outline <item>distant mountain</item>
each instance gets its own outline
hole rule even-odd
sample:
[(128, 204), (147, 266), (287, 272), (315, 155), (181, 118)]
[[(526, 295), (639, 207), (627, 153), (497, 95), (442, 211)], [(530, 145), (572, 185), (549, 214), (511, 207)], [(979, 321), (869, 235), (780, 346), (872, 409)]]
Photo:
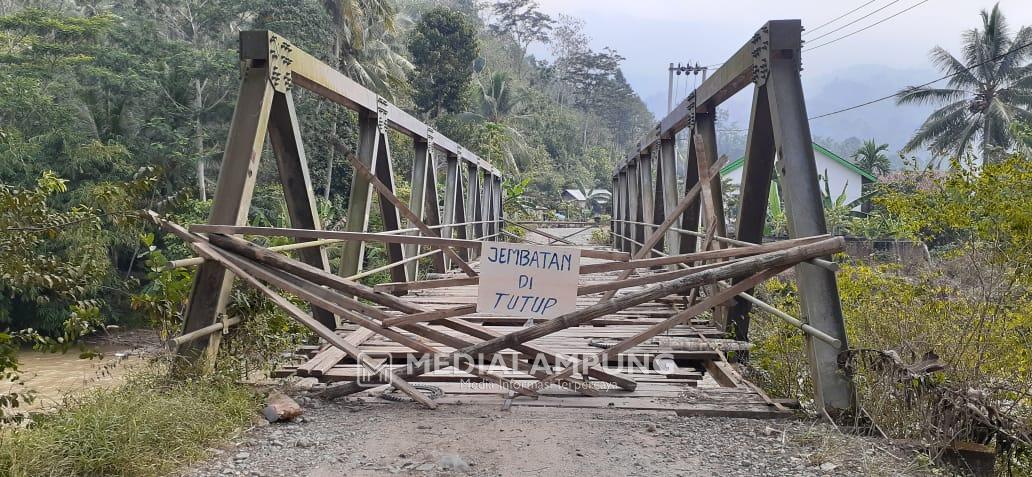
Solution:
[[(859, 104), (894, 93), (907, 86), (921, 84), (940, 75), (930, 68), (900, 69), (876, 65), (857, 65), (840, 70), (833, 74), (804, 79), (804, 91), (806, 95), (808, 112), (811, 117)], [(931, 106), (896, 106), (894, 98), (881, 102), (832, 116), (811, 121), (811, 132), (816, 137), (826, 137), (841, 141), (854, 137), (862, 140), (873, 139), (879, 143), (888, 143), (894, 165), (900, 166), (896, 152), (906, 143), (935, 107)], [(926, 157), (923, 152), (915, 155)]]
[[(935, 108), (931, 106), (897, 106), (892, 99), (810, 122), (813, 137), (834, 151), (847, 157), (852, 152), (843, 150), (868, 139), (889, 144), (890, 158), (896, 168), (901, 164), (897, 152)], [(921, 84), (940, 75), (929, 67), (902, 69), (879, 65), (855, 65), (838, 70), (831, 74), (816, 74), (811, 76), (804, 71), (803, 80), (808, 112), (811, 117), (852, 106), (891, 94), (907, 86)], [(751, 89), (747, 88), (721, 106), (729, 113), (727, 119), (718, 123), (718, 130), (745, 129), (748, 125)], [(735, 137), (736, 131), (721, 135), (721, 151), (736, 158), (744, 148), (744, 142)], [(666, 92), (655, 92), (644, 97), (645, 102), (658, 118), (666, 114)], [(924, 159), (927, 155), (923, 152), (913, 154)]]

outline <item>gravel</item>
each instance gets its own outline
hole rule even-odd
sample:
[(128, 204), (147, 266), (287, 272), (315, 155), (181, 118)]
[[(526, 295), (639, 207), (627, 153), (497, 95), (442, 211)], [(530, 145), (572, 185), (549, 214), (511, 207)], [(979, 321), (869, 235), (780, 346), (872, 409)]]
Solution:
[(213, 451), (211, 458), (178, 474), (195, 477), (234, 476), (446, 476), (459, 475), (484, 476), (535, 475), (589, 476), (612, 475), (642, 476), (695, 475), (756, 476), (810, 476), (921, 475), (913, 464), (913, 457), (891, 449), (884, 440), (843, 435), (831, 426), (807, 420), (758, 420), (727, 418), (684, 418), (670, 414), (606, 410), (514, 407), (507, 412), (484, 406), (448, 405), (431, 412), (412, 404), (369, 404), (346, 402), (307, 406), (302, 421), (255, 426), (234, 442)]

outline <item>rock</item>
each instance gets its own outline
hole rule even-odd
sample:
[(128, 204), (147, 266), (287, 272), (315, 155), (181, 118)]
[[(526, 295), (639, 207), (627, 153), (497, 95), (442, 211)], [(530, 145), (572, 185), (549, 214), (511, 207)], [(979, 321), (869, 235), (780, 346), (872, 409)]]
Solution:
[(416, 429), (425, 430), (432, 429), (432, 427), (428, 425), (417, 425)]
[(312, 377), (306, 377), (298, 380), (294, 385), (297, 388), (303, 390), (308, 390), (314, 387), (319, 384), (318, 378)]
[(652, 433), (656, 432), (657, 428), (655, 424), (650, 422), (646, 424), (646, 431)]
[(289, 421), (302, 415), (304, 411), (299, 404), (288, 396), (278, 391), (274, 391), (269, 394), (266, 407), (261, 412), (268, 422), (274, 422)]
[(470, 469), (470, 465), (463, 460), (459, 455), (445, 455), (440, 459), (439, 464), (443, 469), (458, 472), (468, 472)]
[(434, 464), (430, 463), (425, 463), (420, 465), (415, 468), (416, 471), (429, 471), (434, 469)]
[(239, 452), (241, 453), (237, 453), (234, 457), (234, 459), (239, 461), (248, 459), (250, 457), (250, 453), (246, 452)]
[(829, 462), (825, 462), (827, 463), (824, 463), (819, 466), (819, 470), (823, 471), (824, 472), (829, 472), (834, 470), (839, 467), (837, 465)]
[(318, 443), (311, 439), (306, 438), (302, 438), (295, 441), (295, 446), (301, 448), (307, 448), (316, 446)]

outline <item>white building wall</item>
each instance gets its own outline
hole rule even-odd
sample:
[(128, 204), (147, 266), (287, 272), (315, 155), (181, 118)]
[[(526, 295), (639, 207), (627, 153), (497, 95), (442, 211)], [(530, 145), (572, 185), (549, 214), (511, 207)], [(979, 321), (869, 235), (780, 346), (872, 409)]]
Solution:
[[(863, 179), (861, 175), (816, 150), (815, 157), (818, 174), (823, 177), (826, 171), (829, 178), (828, 185), (833, 201), (845, 190), (847, 204), (862, 197), (862, 183)], [(731, 183), (740, 186), (744, 167), (739, 167), (722, 177), (730, 179)], [(818, 184), (823, 193), (824, 182), (823, 178)], [(860, 211), (862, 205), (858, 204), (852, 210)]]

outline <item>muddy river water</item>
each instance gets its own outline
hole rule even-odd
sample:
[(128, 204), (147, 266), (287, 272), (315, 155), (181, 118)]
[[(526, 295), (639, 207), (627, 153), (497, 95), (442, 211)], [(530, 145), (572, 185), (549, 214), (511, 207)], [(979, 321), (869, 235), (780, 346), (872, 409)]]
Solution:
[(61, 403), (64, 396), (69, 393), (76, 393), (94, 387), (111, 385), (118, 382), (125, 373), (134, 367), (145, 363), (145, 351), (154, 340), (147, 336), (140, 336), (137, 332), (85, 345), (85, 349), (101, 355), (90, 359), (81, 359), (79, 348), (74, 348), (65, 353), (52, 353), (35, 351), (30, 349), (22, 350), (18, 355), (19, 366), (24, 386), (9, 387), (9, 383), (3, 383), (4, 390), (10, 389), (16, 391), (31, 389), (36, 393), (36, 401), (28, 408), (33, 409), (52, 407)]

